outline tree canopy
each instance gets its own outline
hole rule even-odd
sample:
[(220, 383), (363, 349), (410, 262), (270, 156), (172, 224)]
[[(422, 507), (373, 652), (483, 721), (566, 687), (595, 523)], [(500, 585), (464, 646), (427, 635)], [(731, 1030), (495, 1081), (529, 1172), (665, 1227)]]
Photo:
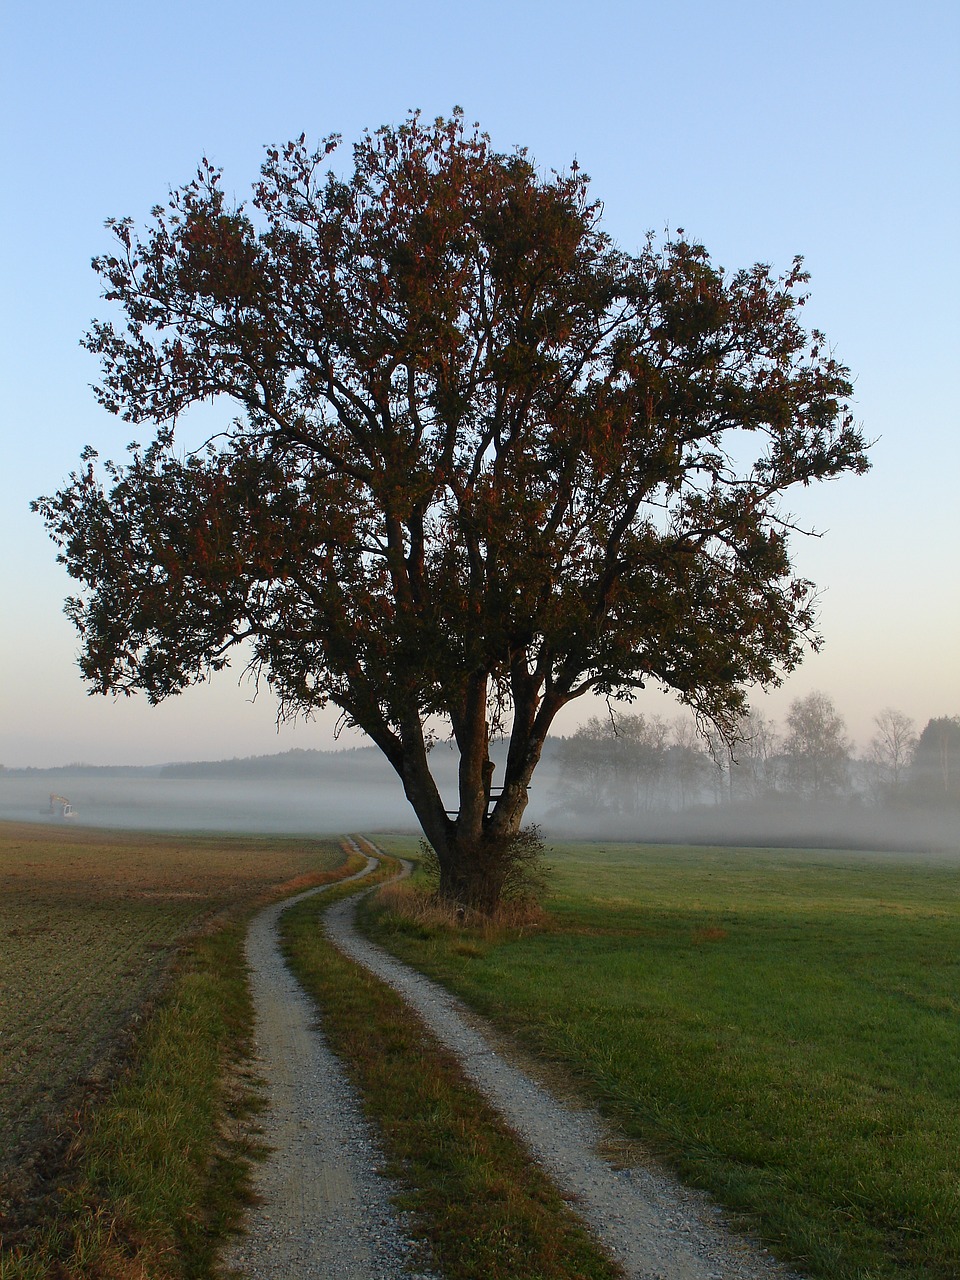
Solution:
[[(629, 254), (611, 242), (581, 171), (541, 174), (525, 151), (502, 155), (457, 113), (428, 125), (418, 115), (360, 138), (346, 176), (335, 169), (338, 138), (269, 149), (250, 206), (232, 207), (207, 160), (138, 235), (130, 220), (110, 220), (116, 249), (93, 262), (124, 323), (96, 322), (84, 342), (102, 360), (101, 404), (133, 424), (152, 424), (151, 442), (101, 469), (91, 448), (64, 490), (36, 502), (81, 593), (66, 604), (84, 639), (80, 667), (91, 689), (167, 698), (243, 653), (276, 693), (282, 717), (334, 704), (384, 750), (440, 859), (444, 891), (460, 901), (497, 898), (499, 852), (517, 835), (544, 737), (560, 708), (589, 691), (628, 701), (646, 683), (659, 684), (728, 733), (745, 709), (745, 688), (776, 684), (817, 641), (812, 584), (792, 572), (782, 495), (792, 487), (867, 468), (864, 440), (851, 419), (849, 372), (799, 319), (807, 277), (798, 257), (782, 275), (761, 264), (728, 274), (683, 232)], [(240, 408), (234, 426), (197, 453), (177, 452), (176, 421), (192, 404), (224, 397)], [(459, 810), (449, 815), (429, 772), (431, 725), (447, 722), (461, 754)], [(511, 735), (504, 775), (493, 788), (488, 736), (496, 729)]]

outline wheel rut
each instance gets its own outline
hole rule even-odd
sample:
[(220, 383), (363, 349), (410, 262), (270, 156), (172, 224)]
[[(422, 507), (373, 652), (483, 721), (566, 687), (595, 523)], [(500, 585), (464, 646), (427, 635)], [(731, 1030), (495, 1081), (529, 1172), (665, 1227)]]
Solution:
[[(291, 975), (280, 950), (277, 925), (280, 915), (296, 902), (323, 890), (325, 885), (264, 909), (251, 923), (245, 946), (256, 1016), (254, 1068), (263, 1079), (266, 1108), (261, 1118), (262, 1138), (271, 1154), (254, 1169), (256, 1204), (247, 1217), (244, 1236), (236, 1240), (223, 1258), (228, 1269), (251, 1280), (411, 1280), (413, 1248), (389, 1199), (394, 1189), (376, 1170), (383, 1160), (375, 1135), (361, 1113), (345, 1071), (318, 1030), (316, 1009)], [(369, 858), (367, 867), (351, 879), (363, 879), (377, 863)]]

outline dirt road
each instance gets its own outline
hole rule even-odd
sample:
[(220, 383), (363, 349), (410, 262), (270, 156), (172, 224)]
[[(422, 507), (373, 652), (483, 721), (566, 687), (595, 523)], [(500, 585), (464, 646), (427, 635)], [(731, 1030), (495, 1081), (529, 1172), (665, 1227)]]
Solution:
[[(260, 1123), (273, 1154), (255, 1170), (255, 1188), (260, 1202), (246, 1220), (247, 1234), (236, 1242), (226, 1258), (227, 1265), (251, 1280), (410, 1280), (411, 1245), (390, 1202), (392, 1187), (375, 1171), (382, 1160), (375, 1136), (361, 1114), (344, 1072), (316, 1027), (316, 1011), (286, 967), (278, 945), (277, 922), (281, 912), (318, 889), (266, 908), (251, 923), (246, 948), (256, 1012), (256, 1069), (266, 1082), (267, 1109)], [(376, 863), (373, 859), (355, 879), (363, 878)]]
[[(316, 1013), (284, 965), (277, 942), (276, 919), (302, 895), (261, 912), (251, 927), (247, 948), (257, 1012), (258, 1069), (267, 1082), (269, 1107), (264, 1128), (274, 1155), (260, 1168), (256, 1189), (262, 1201), (248, 1221), (248, 1234), (229, 1255), (230, 1264), (252, 1280), (410, 1280), (413, 1251), (389, 1202), (391, 1188), (375, 1171), (381, 1157), (375, 1137), (362, 1118), (343, 1071), (316, 1028)], [(597, 1153), (607, 1135), (597, 1114), (565, 1105), (506, 1058), (483, 1032), (482, 1024), (449, 993), (358, 934), (353, 924), (356, 897), (338, 903), (323, 916), (328, 936), (344, 953), (398, 991), (433, 1033), (458, 1056), (468, 1077), (502, 1114), (632, 1280), (800, 1280), (753, 1243), (724, 1230), (721, 1212), (707, 1199), (653, 1168), (614, 1168)]]

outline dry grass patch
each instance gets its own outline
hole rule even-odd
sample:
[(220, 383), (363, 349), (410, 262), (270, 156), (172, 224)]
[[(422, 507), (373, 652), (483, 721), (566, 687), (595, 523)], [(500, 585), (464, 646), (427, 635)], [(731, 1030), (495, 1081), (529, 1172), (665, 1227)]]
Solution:
[(506, 932), (524, 932), (540, 928), (546, 920), (546, 913), (535, 902), (516, 900), (502, 903), (492, 915), (470, 910), (459, 909), (441, 899), (425, 885), (402, 880), (383, 885), (377, 892), (377, 904), (392, 917), (398, 926), (422, 930), (430, 934), (439, 931), (462, 935), (466, 928), (472, 936), (488, 942), (498, 939)]

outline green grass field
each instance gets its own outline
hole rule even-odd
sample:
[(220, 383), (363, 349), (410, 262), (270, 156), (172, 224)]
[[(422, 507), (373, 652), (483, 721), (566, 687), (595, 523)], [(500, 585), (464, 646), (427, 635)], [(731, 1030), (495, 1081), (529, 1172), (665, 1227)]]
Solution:
[[(935, 863), (896, 855), (579, 844), (553, 849), (553, 889), (546, 924), (532, 932), (467, 936), (368, 914), (369, 928), (399, 954), (440, 978), (539, 1053), (568, 1067), (628, 1137), (640, 1141), (696, 1184), (708, 1188), (785, 1257), (812, 1275), (838, 1280), (955, 1280), (960, 1273), (960, 861)], [(382, 840), (391, 852), (413, 853), (412, 842)]]

